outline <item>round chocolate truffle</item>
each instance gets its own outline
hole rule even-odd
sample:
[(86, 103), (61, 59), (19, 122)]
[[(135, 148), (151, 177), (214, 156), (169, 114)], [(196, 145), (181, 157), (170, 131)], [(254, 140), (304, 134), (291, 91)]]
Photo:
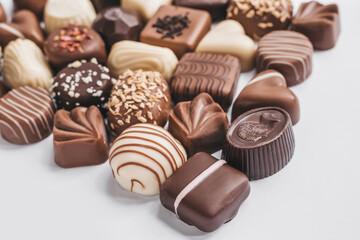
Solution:
[(158, 72), (138, 70), (134, 72), (128, 69), (124, 74), (120, 75), (118, 80), (112, 91), (108, 106), (109, 108), (108, 115), (108, 122), (111, 132), (116, 136), (122, 133), (127, 128), (137, 123), (150, 123), (156, 125), (164, 126), (167, 122), (169, 113), (171, 109), (171, 101), (169, 87), (163, 76)]
[(84, 60), (80, 61), (76, 61), (69, 65), (58, 73), (54, 80), (53, 89), (53, 97), (55, 98), (58, 108), (61, 109), (71, 110), (76, 107), (80, 106), (87, 107), (94, 105), (100, 108), (103, 112), (106, 108), (106, 104), (115, 80), (110, 78), (108, 68), (97, 63), (96, 59), (92, 59), (90, 63)]
[(254, 180), (267, 177), (281, 170), (291, 159), (294, 152), (295, 144), (291, 121), (289, 114), (283, 109), (275, 107), (265, 107), (251, 110), (239, 116), (232, 124), (228, 130), (225, 143), (222, 154), (222, 158), (228, 162), (228, 164), (246, 174), (250, 180)]
[(105, 63), (106, 59), (106, 52), (105, 43), (97, 32), (90, 28), (85, 26), (72, 25), (68, 25), (54, 31), (52, 34), (50, 34), (44, 44), (44, 50), (47, 55), (50, 63), (57, 71), (67, 66), (67, 64), (77, 60), (84, 59), (88, 61), (95, 57), (99, 63)]
[(142, 28), (142, 21), (140, 15), (136, 11), (119, 7), (111, 7), (113, 8), (108, 8), (99, 13), (93, 24), (93, 28), (102, 36), (105, 41), (109, 50), (114, 43), (123, 40), (131, 40), (138, 41), (140, 32)]
[(255, 39), (259, 39), (266, 34), (274, 30), (282, 30), (287, 29), (290, 23), (292, 16), (293, 9), (293, 5), (291, 0), (230, 0), (230, 4), (227, 11), (227, 18), (236, 20), (244, 27), (246, 34)]

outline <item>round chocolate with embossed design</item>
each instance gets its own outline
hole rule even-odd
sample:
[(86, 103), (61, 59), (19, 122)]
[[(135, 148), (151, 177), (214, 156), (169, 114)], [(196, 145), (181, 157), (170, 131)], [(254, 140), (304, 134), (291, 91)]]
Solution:
[(247, 112), (239, 116), (230, 127), (227, 133), (226, 140), (223, 150), (222, 157), (232, 166), (246, 174), (250, 179), (254, 180), (267, 177), (279, 171), (289, 162), (293, 155), (295, 146), (294, 137), (290, 116), (285, 110), (275, 107), (264, 107), (255, 109)]

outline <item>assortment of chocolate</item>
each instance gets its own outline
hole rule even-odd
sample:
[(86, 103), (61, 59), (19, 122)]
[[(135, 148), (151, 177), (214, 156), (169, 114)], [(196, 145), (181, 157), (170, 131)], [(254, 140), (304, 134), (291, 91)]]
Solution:
[[(184, 222), (206, 232), (213, 231), (234, 218), (250, 192), (250, 181), (265, 178), (278, 172), (289, 163), (294, 153), (295, 144), (293, 126), (299, 122), (300, 112), (299, 100), (289, 87), (302, 83), (312, 73), (312, 56), (314, 49), (325, 50), (334, 47), (340, 32), (339, 10), (336, 4), (326, 5), (313, 1), (301, 5), (296, 15), (292, 17), (293, 5), (291, 0), (175, 0), (173, 5), (171, 0), (121, 0), (121, 7), (118, 0), (14, 0), (17, 9), (10, 23), (0, 3), (0, 131), (3, 139), (15, 144), (29, 144), (39, 142), (53, 133), (54, 160), (59, 166), (66, 168), (95, 165), (109, 161), (115, 179), (123, 189), (143, 195), (160, 194), (161, 203)], [(241, 72), (251, 71), (255, 66), (258, 74), (244, 87), (233, 104), (234, 96)], [(218, 160), (210, 155), (220, 149), (224, 160)], [(232, 105), (231, 125), (226, 113)], [(211, 30), (212, 20), (221, 20)], [(168, 123), (168, 131), (163, 128)]]

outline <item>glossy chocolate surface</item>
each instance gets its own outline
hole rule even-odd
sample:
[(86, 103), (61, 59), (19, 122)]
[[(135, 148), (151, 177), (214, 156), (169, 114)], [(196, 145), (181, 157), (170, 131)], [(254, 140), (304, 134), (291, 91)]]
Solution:
[(53, 135), (54, 139), (54, 148), (55, 162), (60, 166), (65, 168), (85, 166), (100, 164), (104, 162), (108, 159), (108, 143), (106, 131), (101, 113), (98, 108), (94, 106), (90, 106), (89, 108), (82, 107), (78, 107), (69, 112), (65, 110), (58, 110), (55, 115)]
[(199, 10), (175, 6), (166, 5), (159, 8), (155, 15), (152, 17), (144, 28), (140, 35), (140, 41), (146, 43), (169, 48), (174, 51), (178, 58), (182, 56), (187, 52), (194, 51), (200, 41), (206, 33), (210, 30), (211, 24), (211, 17), (207, 12)]
[(0, 4), (0, 24), (2, 22), (6, 22), (7, 20), (7, 16), (5, 11), (1, 3)]
[(209, 94), (205, 93), (201, 93), (191, 101), (181, 102), (176, 105), (170, 113), (169, 120), (169, 131), (174, 137), (180, 141), (185, 148), (189, 157), (198, 152), (206, 152), (210, 154), (222, 149), (226, 134), (229, 124), (226, 113), (222, 109), (219, 104), (215, 103)]
[(226, 15), (226, 11), (229, 1), (230, 0), (179, 0), (175, 0), (175, 4), (180, 6), (198, 9), (208, 11), (210, 14), (213, 20), (225, 19)]
[(44, 50), (49, 59), (50, 64), (57, 70), (59, 70), (65, 67), (70, 63), (77, 60), (91, 60), (92, 58), (96, 58), (98, 62), (104, 64), (106, 60), (107, 53), (106, 52), (105, 44), (100, 35), (96, 31), (91, 28), (83, 26), (73, 25), (68, 25), (58, 29), (49, 35), (44, 44)]
[(43, 89), (39, 87), (32, 87), (27, 86), (14, 89), (7, 93), (4, 97), (0, 98), (0, 131), (3, 138), (12, 143), (21, 145), (39, 142), (51, 134), (52, 130), (54, 115), (54, 108), (52, 100), (48, 93)]
[(200, 93), (205, 92), (211, 95), (215, 102), (219, 103), (226, 112), (232, 102), (234, 94), (238, 81), (240, 73), (240, 64), (237, 58), (229, 55), (225, 55), (208, 53), (186, 53), (180, 61), (173, 75), (171, 87), (173, 99), (178, 102), (191, 100)]
[(9, 42), (18, 38), (25, 38), (31, 40), (35, 43), (41, 48), (42, 48), (44, 41), (44, 37), (40, 27), (39, 21), (34, 13), (28, 10), (20, 10), (13, 15), (12, 22), (4, 23), (0, 23), (0, 46), (5, 47)]
[(91, 62), (84, 61), (76, 61), (68, 65), (69, 66), (60, 71), (54, 79), (53, 90), (53, 95), (56, 101), (58, 108), (61, 109), (71, 110), (78, 106), (89, 107), (92, 105), (97, 106), (101, 111), (105, 112), (107, 101), (113, 86), (113, 81), (110, 76), (108, 68), (97, 63), (94, 58)]
[(102, 11), (98, 14), (96, 19), (94, 20), (93, 27), (103, 38), (107, 45), (108, 50), (110, 50), (111, 46), (115, 43), (122, 40), (131, 40), (138, 41), (139, 39), (140, 32), (143, 26), (142, 21), (140, 16), (137, 12), (133, 10), (120, 7), (111, 7), (113, 8), (108, 8)]
[(163, 77), (159, 72), (145, 71), (140, 70), (134, 71), (129, 70), (119, 77), (119, 78), (111, 93), (108, 105), (109, 109), (107, 116), (108, 118), (108, 123), (111, 131), (116, 137), (120, 134), (127, 128), (137, 123), (150, 123), (155, 125), (164, 126), (168, 119), (169, 113), (171, 109), (171, 101), (169, 88), (167, 83)]
[(302, 33), (307, 36), (312, 43), (314, 48), (321, 50), (326, 50), (330, 49), (334, 47), (340, 33), (340, 25), (339, 10), (337, 4), (324, 5), (320, 3), (315, 1), (310, 1), (312, 2), (302, 3), (300, 6), (298, 11), (296, 15), (293, 19), (291, 29), (298, 32)]
[(274, 70), (267, 70), (256, 75), (247, 85), (238, 96), (235, 101), (233, 106), (232, 113), (232, 120), (234, 120), (240, 115), (252, 109), (261, 107), (274, 106), (282, 108), (288, 112), (291, 116), (292, 124), (295, 125), (299, 121), (300, 115), (300, 110), (298, 98), (296, 96), (287, 86), (286, 81), (283, 75), (278, 72)]
[(264, 108), (258, 108), (247, 112), (241, 115), (233, 122), (228, 131), (226, 136), (226, 140), (222, 154), (222, 156), (230, 165), (246, 174), (250, 180), (254, 180), (267, 177), (279, 171), (289, 162), (293, 155), (295, 146), (293, 131), (289, 114), (283, 109), (275, 107), (266, 107)]
[(162, 205), (176, 214), (180, 220), (190, 225), (193, 225), (202, 231), (209, 232), (213, 231), (236, 216), (240, 206), (248, 196), (250, 192), (250, 187), (248, 179), (244, 174), (229, 166), (223, 160), (219, 160), (206, 153), (201, 152), (194, 155), (168, 179), (161, 185), (160, 198)]
[(48, 0), (14, 0), (15, 6), (16, 4), (17, 9), (27, 9), (31, 11), (35, 14), (36, 14), (39, 19), (41, 19), (43, 15), (44, 8), (47, 1)]
[(236, 20), (245, 28), (246, 34), (255, 39), (259, 39), (266, 34), (272, 31), (277, 30), (286, 30), (290, 23), (292, 16), (293, 9), (293, 5), (291, 0), (262, 0), (258, 1), (248, 0), (230, 0), (230, 4), (228, 10), (227, 18)]
[(309, 77), (312, 71), (312, 60), (313, 48), (311, 43), (305, 35), (292, 31), (274, 31), (262, 37), (258, 43), (258, 48), (256, 54), (256, 65), (257, 73), (268, 69), (278, 70), (285, 78), (288, 86), (293, 86), (303, 82), (303, 81)]
[(104, 9), (115, 6), (119, 6), (121, 1), (122, 0), (91, 0), (91, 1), (93, 4), (97, 12), (99, 12), (103, 10)]

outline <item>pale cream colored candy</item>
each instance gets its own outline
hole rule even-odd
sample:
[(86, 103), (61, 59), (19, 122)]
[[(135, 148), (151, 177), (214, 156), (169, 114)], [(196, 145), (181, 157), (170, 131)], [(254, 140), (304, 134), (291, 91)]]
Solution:
[(173, 51), (168, 48), (160, 47), (138, 42), (125, 40), (115, 43), (112, 47), (107, 61), (107, 65), (110, 70), (111, 75), (116, 78), (123, 73), (128, 69), (135, 71), (136, 70), (141, 69), (145, 71), (156, 71), (161, 73), (167, 81), (169, 81), (179, 61)]
[(12, 41), (6, 46), (4, 51), (3, 74), (7, 84), (13, 88), (17, 88), (21, 86), (38, 86), (43, 88), (49, 91), (52, 83), (52, 72), (49, 65), (46, 60), (41, 50), (35, 43), (30, 40), (26, 39), (19, 39)]
[(205, 36), (198, 45), (196, 51), (197, 52), (217, 53), (222, 54), (229, 54), (239, 58), (241, 63), (241, 67), (242, 71), (250, 71), (254, 66), (254, 60), (256, 49), (255, 43), (251, 38), (246, 35), (244, 30), (241, 24), (234, 20), (224, 20), (217, 25), (209, 32)]
[(49, 34), (56, 29), (64, 26), (70, 24), (84, 25), (85, 26), (91, 27), (93, 22), (96, 17), (96, 13), (94, 8), (90, 0), (48, 0), (45, 6), (44, 12), (44, 16), (45, 28), (48, 34)]
[(139, 12), (143, 19), (147, 21), (148, 20), (154, 15), (159, 8), (161, 6), (167, 4), (171, 4), (172, 0), (123, 0), (121, 1), (122, 7), (123, 7), (135, 10), (135, 11)]
[(114, 142), (110, 150), (110, 163), (114, 176), (118, 182), (124, 189), (144, 195), (154, 195), (159, 193), (161, 184), (172, 175), (174, 171), (187, 161), (187, 156), (184, 148), (170, 133), (161, 127), (150, 124), (136, 124), (125, 130)]

